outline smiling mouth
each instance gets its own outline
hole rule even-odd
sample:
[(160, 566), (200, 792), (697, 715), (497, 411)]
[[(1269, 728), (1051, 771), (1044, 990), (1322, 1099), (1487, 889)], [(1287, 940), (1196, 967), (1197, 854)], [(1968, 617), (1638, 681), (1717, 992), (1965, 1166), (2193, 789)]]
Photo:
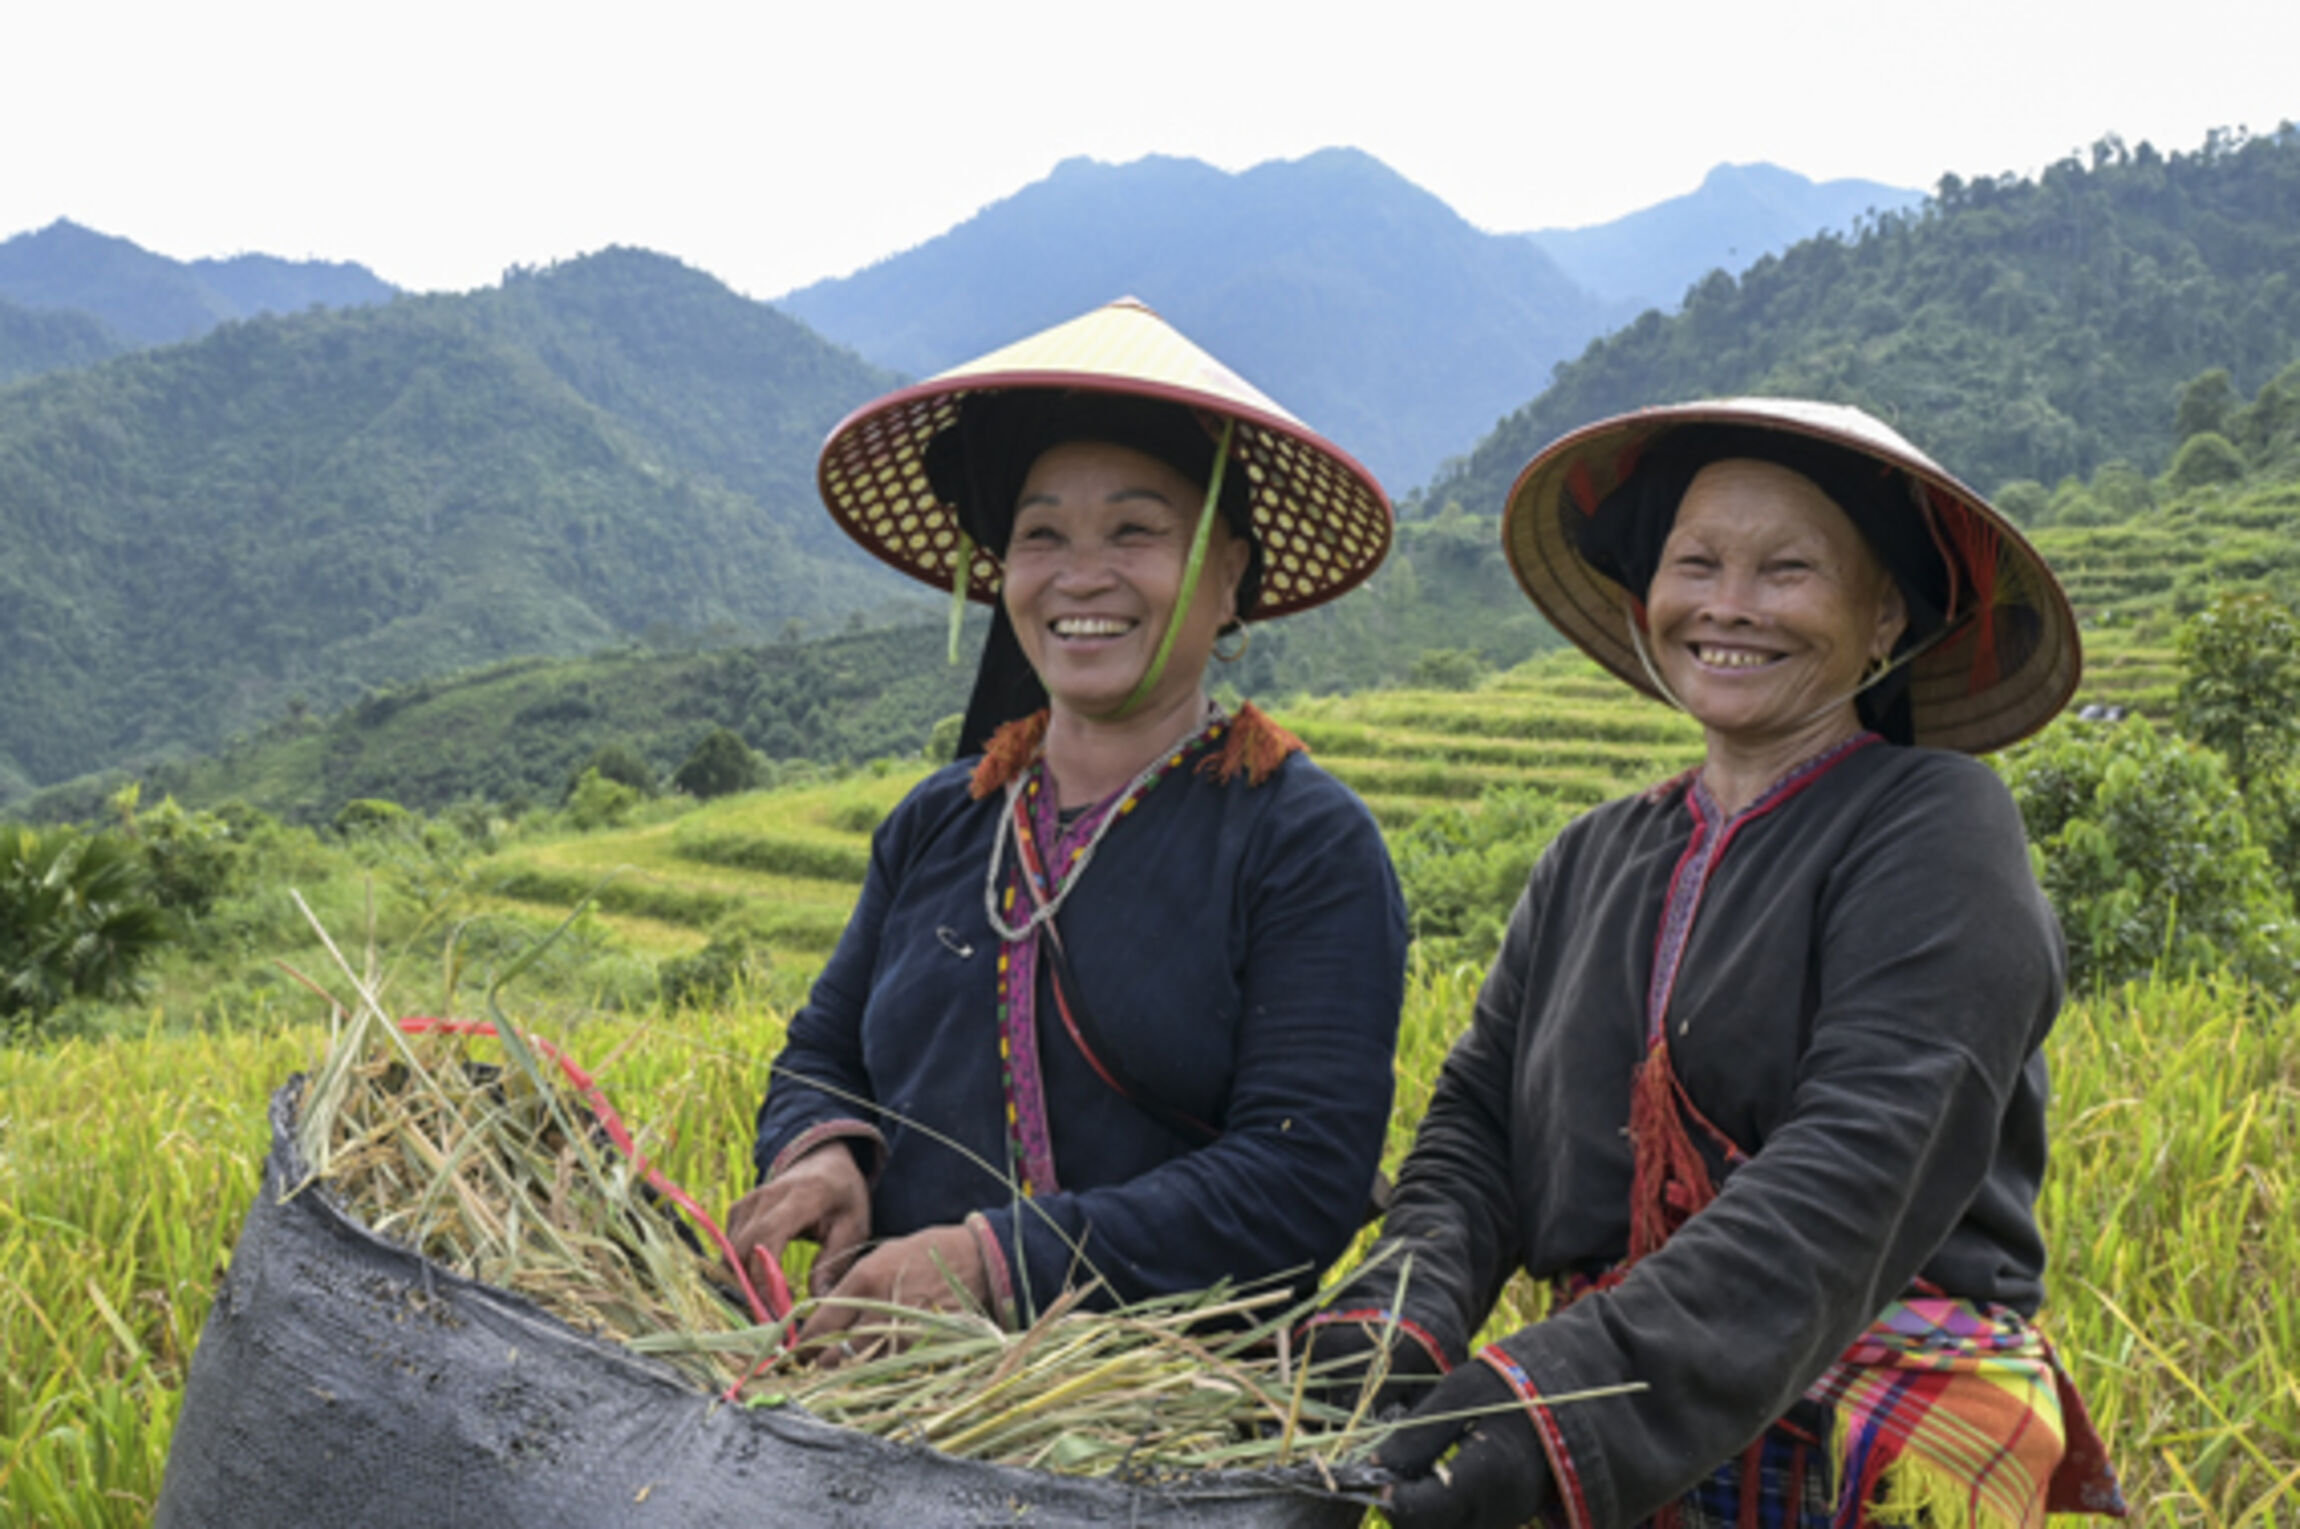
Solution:
[(1778, 660), (1779, 655), (1750, 649), (1700, 644), (1691, 644), (1691, 650), (1696, 661), (1706, 668), (1732, 670), (1747, 670), (1765, 666)]
[(1125, 618), (1075, 616), (1057, 618), (1049, 623), (1050, 630), (1059, 638), (1102, 638), (1122, 636), (1131, 631), (1138, 623)]

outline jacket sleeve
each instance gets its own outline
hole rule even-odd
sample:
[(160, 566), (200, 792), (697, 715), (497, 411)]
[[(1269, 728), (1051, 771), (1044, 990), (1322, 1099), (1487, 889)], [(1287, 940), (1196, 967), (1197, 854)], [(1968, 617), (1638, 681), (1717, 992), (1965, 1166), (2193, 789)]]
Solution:
[(757, 1116), (754, 1164), (762, 1184), (823, 1142), (842, 1138), (851, 1144), (866, 1175), (874, 1180), (885, 1156), (885, 1140), (874, 1119), (875, 1098), (863, 1055), (862, 1020), (878, 961), (880, 941), (888, 907), (898, 888), (913, 822), (925, 787), (919, 788), (875, 829), (864, 884), (837, 946), (786, 1029), (785, 1044), (772, 1065), (768, 1089)]
[[(1502, 1341), (1493, 1357), (1533, 1404), (1573, 1524), (1636, 1523), (1676, 1497), (1778, 1418), (1908, 1283), (1957, 1224), (1991, 1168), (2015, 1085), (2059, 1002), (2058, 932), (2031, 874), (2017, 809), (1986, 767), (1957, 758), (1879, 799), (1829, 878), (1821, 929), (1818, 1007), (1786, 1116), (1705, 1208), (1618, 1284)], [(1540, 1399), (1626, 1381), (1645, 1385), (1641, 1394), (1552, 1407)]]
[(1009, 1260), (1018, 1295), (1041, 1307), (1066, 1284), (1098, 1275), (1120, 1301), (1284, 1274), (1305, 1285), (1344, 1250), (1360, 1223), (1386, 1135), (1407, 938), (1403, 905), (1389, 857), (1370, 815), (1333, 785), (1329, 809), (1289, 816), (1248, 853), (1241, 904), (1248, 926), (1231, 1091), (1221, 1137), (1121, 1184), (1050, 1195), (985, 1213), (988, 1234)]
[(1554, 873), (1555, 849), (1543, 856), (1516, 906), (1499, 952), (1482, 986), (1470, 1025), (1447, 1056), (1386, 1214), (1381, 1237), (1359, 1269), (1326, 1305), (1329, 1311), (1392, 1313), (1435, 1343), (1447, 1365), (1458, 1363), (1522, 1258), (1515, 1199), (1510, 1182), (1514, 1080), (1533, 926)]

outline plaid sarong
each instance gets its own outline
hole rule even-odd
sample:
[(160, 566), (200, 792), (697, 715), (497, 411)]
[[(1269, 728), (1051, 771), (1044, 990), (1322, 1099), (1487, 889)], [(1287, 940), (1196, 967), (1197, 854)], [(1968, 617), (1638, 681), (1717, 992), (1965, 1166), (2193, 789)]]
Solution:
[[(1654, 1520), (1681, 1529), (1864, 1529), (1868, 1526), (1922, 1526), (1926, 1529), (2043, 1529), (2048, 1512), (2124, 1516), (2127, 1511), (2102, 1445), (2077, 1394), (2042, 1336), (2013, 1310), (1946, 1298), (1914, 1297), (1893, 1303), (1808, 1392), (1802, 1406)], [(1810, 1423), (1827, 1418), (1827, 1438), (1795, 1421), (1800, 1414)]]

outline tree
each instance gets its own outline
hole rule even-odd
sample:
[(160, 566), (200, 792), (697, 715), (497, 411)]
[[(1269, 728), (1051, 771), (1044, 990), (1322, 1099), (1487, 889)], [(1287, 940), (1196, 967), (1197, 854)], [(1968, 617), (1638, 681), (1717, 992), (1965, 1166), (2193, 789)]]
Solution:
[(721, 726), (704, 737), (672, 776), (672, 784), (700, 801), (755, 788), (760, 784), (759, 760), (736, 732)]
[(2176, 723), (2184, 734), (2223, 755), (2239, 789), (2249, 795), (2255, 781), (2300, 759), (2300, 616), (2273, 596), (2257, 591), (2225, 592), (2178, 631), (2176, 646), (2181, 674), (2175, 702)]
[(2046, 891), (2064, 928), (2071, 986), (2116, 985), (2164, 968), (2173, 973), (2228, 968), (2279, 994), (2292, 989), (2300, 945), (2291, 902), (2252, 833), (2236, 784), (2219, 755), (2135, 717), (2111, 726), (2064, 719), (1999, 763), (2019, 805)]
[(638, 750), (628, 742), (616, 741), (600, 747), (576, 773), (568, 786), (570, 801), (586, 776), (595, 774), (605, 780), (628, 788), (642, 798), (652, 798), (657, 792), (657, 776), (654, 768)]
[(2197, 376), (2183, 386), (2176, 408), (2175, 435), (2182, 441), (2203, 433), (2224, 433), (2228, 416), (2238, 405), (2238, 395), (2227, 368), (2216, 367)]
[(2217, 432), (2205, 431), (2190, 435), (2179, 448), (2167, 473), (2167, 483), (2174, 491), (2183, 492), (2208, 485), (2241, 482), (2246, 474), (2245, 460), (2233, 444)]

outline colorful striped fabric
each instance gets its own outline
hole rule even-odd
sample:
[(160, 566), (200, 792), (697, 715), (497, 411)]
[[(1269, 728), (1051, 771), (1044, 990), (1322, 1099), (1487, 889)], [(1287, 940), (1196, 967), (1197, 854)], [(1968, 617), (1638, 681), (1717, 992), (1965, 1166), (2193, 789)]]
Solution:
[(1931, 1529), (2042, 1529), (2048, 1510), (2124, 1516), (2126, 1509), (2099, 1437), (2044, 1337), (2014, 1311), (1943, 1297), (1917, 1297), (1894, 1302), (1807, 1394), (1835, 1414), (1830, 1452), (1836, 1483), (1833, 1525), (1924, 1525)]

